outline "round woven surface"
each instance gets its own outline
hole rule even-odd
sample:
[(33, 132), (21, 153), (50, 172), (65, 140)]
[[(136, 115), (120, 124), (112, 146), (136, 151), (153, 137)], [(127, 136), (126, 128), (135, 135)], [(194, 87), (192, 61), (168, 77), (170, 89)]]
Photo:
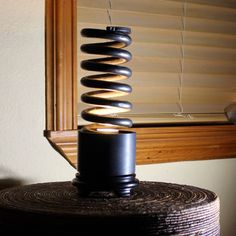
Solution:
[(140, 182), (139, 187), (135, 189), (134, 194), (129, 198), (118, 198), (109, 193), (95, 193), (89, 197), (80, 197), (77, 193), (76, 188), (69, 182), (53, 182), (49, 183), (37, 184), (7, 189), (0, 192), (0, 222), (7, 224), (25, 224), (49, 226), (56, 225), (71, 228), (76, 227), (80, 231), (86, 235), (92, 235), (96, 233), (105, 233), (112, 228), (114, 232), (112, 235), (119, 232), (119, 235), (125, 227), (129, 231), (141, 233), (143, 235), (212, 235), (219, 235), (219, 199), (213, 192), (196, 187), (166, 183), (154, 182)]

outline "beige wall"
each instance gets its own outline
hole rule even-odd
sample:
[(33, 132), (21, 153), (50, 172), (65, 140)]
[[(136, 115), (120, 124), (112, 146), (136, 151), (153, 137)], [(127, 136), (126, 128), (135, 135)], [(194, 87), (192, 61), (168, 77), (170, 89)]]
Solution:
[(45, 101), (44, 90), (45, 73), (44, 48), (44, 0), (0, 0), (0, 97), (0, 177), (5, 178), (12, 177), (21, 179), (26, 182), (38, 182), (54, 180), (62, 180), (71, 179), (74, 174), (73, 170), (62, 158), (58, 158), (58, 154), (52, 149), (43, 136), (44, 124), (44, 105)]
[[(0, 0), (0, 189), (5, 182), (13, 182), (16, 180), (25, 184), (50, 181), (59, 181), (70, 180), (74, 177), (75, 171), (71, 166), (52, 149), (43, 136), (44, 122), (44, 68), (44, 0)], [(155, 165), (137, 166), (137, 175), (140, 180), (147, 180), (171, 182), (194, 185), (215, 191), (220, 196), (221, 202), (221, 223), (223, 236), (235, 236), (234, 230), (236, 223), (236, 203), (235, 205), (236, 193), (235, 183), (236, 175), (236, 159), (230, 159), (228, 160), (204, 161), (175, 163)]]

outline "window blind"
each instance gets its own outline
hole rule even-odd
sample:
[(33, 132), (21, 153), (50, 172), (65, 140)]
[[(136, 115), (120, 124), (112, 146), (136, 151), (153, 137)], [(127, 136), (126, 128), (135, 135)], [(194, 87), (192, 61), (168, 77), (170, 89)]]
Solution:
[[(133, 54), (133, 59), (125, 65), (131, 68), (133, 72), (132, 77), (125, 82), (129, 83), (133, 89), (132, 95), (120, 98), (133, 103), (133, 108), (131, 112), (121, 115), (131, 117), (137, 123), (202, 122), (225, 122), (224, 107), (236, 101), (236, 0), (150, 0), (98, 0), (94, 1), (84, 0), (77, 0), (78, 22), (78, 45), (85, 43), (99, 41), (81, 37), (79, 32), (83, 28), (99, 28), (104, 29), (108, 25), (131, 27), (133, 43), (127, 49)], [(78, 51), (78, 61), (94, 57)], [(78, 66), (79, 78), (89, 74)], [(78, 89), (79, 95), (89, 90), (79, 84)], [(78, 101), (79, 113), (87, 106)], [(83, 120), (79, 118), (79, 124), (84, 124)]]

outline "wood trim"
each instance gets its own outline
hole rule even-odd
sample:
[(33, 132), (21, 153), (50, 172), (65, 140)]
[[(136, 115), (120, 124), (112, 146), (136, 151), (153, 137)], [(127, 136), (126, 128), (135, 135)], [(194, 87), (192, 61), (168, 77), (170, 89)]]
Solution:
[(77, 32), (76, 19), (76, 0), (46, 0), (46, 15), (45, 24), (46, 32), (46, 130), (59, 131), (77, 129), (77, 57), (76, 53), (77, 51), (76, 36)]
[[(210, 125), (208, 126), (195, 126), (177, 127), (135, 128), (131, 129), (137, 133), (137, 164), (150, 164), (168, 162), (217, 159), (236, 157), (236, 125)], [(51, 143), (58, 146), (61, 154), (67, 158), (73, 167), (77, 167), (77, 131), (73, 131), (63, 132), (60, 131), (56, 132), (49, 132), (47, 135)]]
[[(77, 52), (76, 45), (77, 39), (76, 28), (76, 0), (46, 0), (46, 128), (45, 135), (53, 147), (75, 168), (77, 164), (77, 57)], [(131, 130), (137, 131), (137, 164), (149, 164), (165, 162), (215, 159), (236, 157), (236, 126), (232, 125), (210, 125), (206, 126), (162, 127), (135, 128)]]
[(44, 134), (47, 138), (49, 142), (55, 150), (59, 152), (69, 163), (71, 165), (75, 168), (76, 168), (77, 164), (77, 130), (73, 130), (71, 131), (45, 131)]
[(236, 126), (232, 125), (210, 125), (208, 126), (196, 126), (174, 127), (139, 128), (135, 129), (137, 133), (137, 164), (148, 164), (181, 161), (204, 160), (236, 157)]
[[(45, 136), (52, 145), (54, 149), (58, 151), (71, 164), (71, 157), (69, 138), (71, 133), (75, 132), (77, 128), (77, 46), (77, 22), (76, 17), (77, 13), (76, 8), (76, 0), (45, 0), (45, 26), (46, 56), (46, 127)], [(54, 136), (54, 132), (58, 132), (56, 140)], [(63, 139), (62, 143), (58, 141), (59, 138)]]

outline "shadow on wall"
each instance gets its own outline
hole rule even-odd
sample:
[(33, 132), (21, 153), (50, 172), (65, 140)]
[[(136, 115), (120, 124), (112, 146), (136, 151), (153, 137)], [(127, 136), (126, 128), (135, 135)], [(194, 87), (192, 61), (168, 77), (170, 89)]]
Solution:
[(24, 184), (24, 181), (20, 180), (21, 179), (11, 178), (3, 178), (5, 179), (0, 179), (0, 190), (7, 188), (13, 187), (20, 186)]
[(7, 188), (13, 187), (20, 186), (25, 184), (25, 181), (23, 179), (17, 178), (15, 172), (14, 174), (11, 170), (1, 167), (0, 168), (0, 190)]

